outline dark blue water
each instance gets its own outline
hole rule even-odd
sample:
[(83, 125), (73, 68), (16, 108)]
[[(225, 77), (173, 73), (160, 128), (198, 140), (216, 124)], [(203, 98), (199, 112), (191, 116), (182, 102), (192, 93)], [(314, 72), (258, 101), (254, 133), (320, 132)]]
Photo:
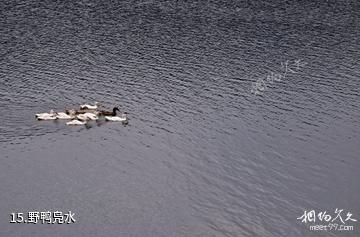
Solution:
[[(360, 80), (360, 7), (357, 1), (255, 1), (24, 1), (1, 1), (0, 6), (0, 229), (1, 236), (148, 236), (164, 237), (195, 236), (360, 236), (359, 222), (346, 222), (355, 228), (351, 231), (309, 231), (309, 225), (297, 219), (307, 210), (325, 211), (333, 215), (336, 208), (352, 213), (355, 219), (360, 220), (359, 150)], [(98, 100), (103, 108), (118, 107), (129, 114), (130, 121), (126, 127), (119, 123), (91, 122), (87, 126), (69, 127), (62, 121), (36, 121), (33, 114), (52, 110), (61, 111)], [(72, 224), (10, 224), (10, 212), (57, 211), (75, 213), (76, 222)], [(272, 73), (284, 73), (286, 63), (292, 66), (285, 77), (277, 81), (265, 79)], [(258, 94), (252, 93), (253, 85), (261, 79), (265, 80)], [(303, 64), (296, 68), (297, 61)]]

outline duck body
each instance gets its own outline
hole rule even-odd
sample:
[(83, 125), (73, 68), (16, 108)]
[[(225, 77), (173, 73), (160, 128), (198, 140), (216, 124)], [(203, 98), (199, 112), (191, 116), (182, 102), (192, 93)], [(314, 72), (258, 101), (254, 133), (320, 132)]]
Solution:
[(56, 115), (48, 114), (46, 115), (44, 115), (36, 117), (38, 120), (56, 120), (57, 118), (57, 116)]
[(105, 120), (107, 121), (120, 122), (126, 121), (127, 119), (122, 117), (116, 116), (105, 116)]
[(87, 117), (88, 120), (98, 120), (98, 116), (96, 114), (92, 113), (84, 113), (83, 116)]
[(76, 117), (73, 115), (71, 115), (64, 112), (58, 112), (57, 114), (56, 112), (56, 117), (59, 119), (73, 119)]
[(76, 117), (77, 119), (82, 121), (93, 120), (98, 120), (98, 116), (96, 114), (92, 113), (86, 113), (82, 114), (78, 114)]
[(127, 121), (127, 114), (126, 112), (124, 113), (120, 116), (105, 116), (105, 120), (108, 121), (119, 122), (123, 122)]
[(90, 119), (84, 114), (80, 114), (76, 116), (76, 120), (77, 119), (81, 121), (86, 121)]
[(83, 110), (83, 109), (96, 110), (98, 107), (98, 102), (94, 102), (96, 103), (93, 105), (86, 104), (80, 105), (80, 109)]
[(99, 115), (104, 116), (116, 116), (116, 112), (119, 111), (120, 113), (120, 110), (116, 107), (114, 107), (112, 112), (108, 111), (99, 111)]
[(86, 121), (82, 121), (75, 119), (73, 120), (72, 120), (66, 123), (68, 125), (85, 125), (86, 123)]
[(50, 113), (41, 113), (35, 114), (35, 116), (36, 118), (41, 117), (52, 116), (56, 114), (54, 111), (55, 110), (50, 110)]
[(99, 114), (99, 111), (95, 110), (87, 109), (82, 109), (78, 110), (67, 110), (66, 112), (68, 115), (71, 111), (74, 115), (84, 114), (87, 113), (91, 113), (97, 115)]

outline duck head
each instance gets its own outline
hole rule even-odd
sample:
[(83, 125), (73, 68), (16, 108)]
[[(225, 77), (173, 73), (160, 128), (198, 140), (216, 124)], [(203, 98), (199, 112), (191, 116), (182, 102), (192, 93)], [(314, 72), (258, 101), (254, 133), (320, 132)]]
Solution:
[(120, 111), (119, 112), (121, 111), (117, 108), (119, 107), (114, 107), (112, 111), (112, 116), (116, 116), (116, 111)]
[(70, 110), (65, 110), (65, 113), (69, 115), (76, 115), (76, 110), (72, 109), (68, 109)]

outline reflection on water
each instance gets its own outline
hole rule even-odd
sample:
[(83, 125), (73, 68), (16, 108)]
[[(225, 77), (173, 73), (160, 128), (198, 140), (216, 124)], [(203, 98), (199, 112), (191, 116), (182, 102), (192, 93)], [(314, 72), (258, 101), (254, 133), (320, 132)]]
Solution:
[[(359, 72), (358, 15), (355, 3), (342, 1), (337, 3), (281, 3), (277, 1), (249, 3), (234, 1), (121, 1), (40, 2), (26, 1), (1, 2), (0, 37), (0, 107), (0, 133), (1, 161), (0, 211), (4, 216), (0, 231), (5, 236), (37, 235), (52, 236), (77, 235), (94, 236), (287, 236), (359, 236), (359, 228), (345, 232), (310, 231), (296, 219), (306, 210), (332, 210), (342, 208), (351, 211), (359, 220), (360, 212), (358, 203), (360, 190), (357, 184), (359, 169)], [(52, 109), (60, 111), (97, 100), (108, 109), (117, 106), (128, 113), (131, 120), (127, 126), (117, 123), (93, 122), (83, 127), (70, 127), (59, 121), (36, 121), (33, 114)], [(7, 224), (5, 216), (13, 212), (42, 211), (55, 209), (74, 212), (78, 221), (70, 226)], [(284, 62), (299, 59), (306, 63), (297, 73), (273, 84), (260, 95), (250, 93), (252, 83), (276, 70)]]

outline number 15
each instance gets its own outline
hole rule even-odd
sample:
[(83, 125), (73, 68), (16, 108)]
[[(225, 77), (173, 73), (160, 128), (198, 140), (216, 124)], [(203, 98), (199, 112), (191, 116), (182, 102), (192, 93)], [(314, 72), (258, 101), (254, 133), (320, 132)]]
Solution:
[(23, 222), (24, 218), (23, 217), (23, 213), (11, 213), (10, 216), (11, 216), (10, 223), (19, 223)]

